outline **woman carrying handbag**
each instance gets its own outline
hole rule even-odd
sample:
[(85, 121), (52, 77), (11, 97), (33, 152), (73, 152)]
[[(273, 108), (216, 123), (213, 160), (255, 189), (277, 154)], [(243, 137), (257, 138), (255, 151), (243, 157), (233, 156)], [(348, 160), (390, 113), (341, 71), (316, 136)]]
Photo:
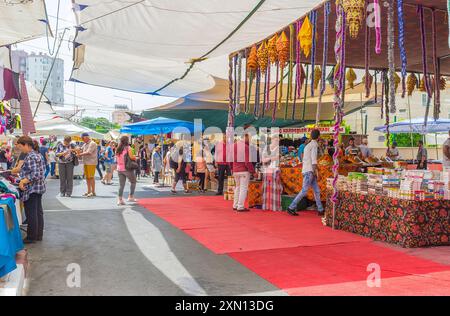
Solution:
[(128, 136), (122, 136), (119, 145), (116, 151), (117, 164), (117, 168), (119, 177), (119, 181), (118, 206), (125, 205), (123, 198), (124, 189), (125, 187), (127, 177), (130, 184), (130, 191), (129, 196), (127, 201), (132, 203), (136, 203), (137, 201), (134, 197), (137, 182), (136, 177), (136, 171), (139, 167), (136, 161), (137, 160), (134, 154), (130, 145)]

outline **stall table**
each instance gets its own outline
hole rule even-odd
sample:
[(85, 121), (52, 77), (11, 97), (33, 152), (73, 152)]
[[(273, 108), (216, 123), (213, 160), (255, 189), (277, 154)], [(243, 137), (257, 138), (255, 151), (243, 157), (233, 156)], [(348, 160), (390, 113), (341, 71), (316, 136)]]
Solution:
[[(339, 193), (339, 198), (336, 208), (335, 228), (341, 230), (354, 233), (380, 241), (396, 244), (406, 248), (411, 248), (433, 246), (450, 245), (450, 200), (418, 201), (397, 199), (381, 196), (353, 193), (344, 191)], [(328, 226), (332, 226), (333, 204), (330, 200), (331, 192), (328, 196), (328, 202), (326, 208), (326, 222)]]

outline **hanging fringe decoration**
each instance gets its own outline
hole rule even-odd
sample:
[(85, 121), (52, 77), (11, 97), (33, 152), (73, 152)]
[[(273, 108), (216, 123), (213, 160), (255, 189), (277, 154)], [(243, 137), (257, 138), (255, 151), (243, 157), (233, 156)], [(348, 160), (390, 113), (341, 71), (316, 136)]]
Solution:
[(433, 116), (435, 120), (439, 119), (441, 111), (440, 109), (441, 105), (440, 82), (440, 69), (439, 60), (437, 56), (437, 45), (436, 22), (436, 10), (432, 8), (432, 33), (433, 49), (433, 53), (434, 75), (435, 73), (434, 80), (434, 103)]
[(267, 93), (268, 77), (268, 73), (267, 68), (264, 75), (264, 83), (263, 90), (264, 88), (263, 95), (263, 100), (262, 104), (261, 117), (265, 118), (265, 113), (267, 105)]
[(235, 109), (235, 115), (239, 115), (240, 114), (241, 100), (241, 92), (242, 72), (242, 62), (243, 54), (241, 51), (238, 55), (237, 68), (237, 73), (238, 75), (236, 79), (237, 84), (236, 87)]
[(390, 122), (390, 116), (389, 111), (390, 113), (389, 102), (389, 90), (390, 92), (389, 85), (390, 85), (389, 80), (387, 75), (385, 75), (385, 82), (386, 80), (385, 87), (386, 91), (385, 92), (385, 96), (386, 98), (385, 103), (386, 123), (385, 122), (386, 129), (387, 149), (389, 152), (390, 144), (390, 130), (389, 126)]
[(381, 119), (385, 118), (384, 117), (384, 113), (385, 99), (385, 94), (387, 79), (387, 75), (385, 70), (384, 69), (381, 75), (382, 85), (381, 106)]
[(427, 76), (428, 76), (427, 56), (426, 39), (425, 23), (424, 14), (424, 10), (422, 5), (418, 5), (418, 9), (417, 9), (419, 17), (420, 26), (421, 32), (422, 56), (423, 69), (424, 79), (424, 85), (427, 93), (430, 98), (432, 96), (430, 84)]
[(322, 104), (322, 97), (325, 92), (326, 88), (326, 69), (328, 62), (328, 47), (329, 25), (329, 15), (331, 11), (331, 6), (330, 2), (326, 2), (324, 8), (324, 33), (323, 48), (322, 63), (322, 67), (320, 73), (320, 84), (319, 101), (317, 106), (316, 117), (316, 126), (318, 126), (320, 121), (320, 116)]
[(293, 99), (293, 85), (292, 87), (293, 79), (293, 69), (294, 55), (294, 51), (295, 29), (293, 24), (291, 24), (289, 28), (290, 30), (289, 51), (289, 58), (288, 79), (288, 89), (286, 97), (285, 110), (285, 119), (286, 121), (288, 117), (288, 113), (289, 101)]
[(370, 28), (368, 23), (366, 23), (365, 32), (365, 75), (363, 79), (363, 80), (365, 87), (366, 94), (366, 98), (370, 97), (371, 88), (369, 68), (370, 66)]
[(234, 108), (233, 91), (233, 59), (231, 56), (229, 59), (229, 72), (228, 76), (229, 82), (229, 106), (228, 125), (229, 127), (233, 127), (234, 125), (235, 112)]
[(333, 156), (334, 161), (333, 170), (334, 177), (333, 184), (333, 194), (331, 199), (333, 203), (333, 216), (332, 227), (335, 228), (335, 223), (336, 207), (338, 200), (338, 189), (337, 185), (339, 174), (338, 172), (339, 168), (339, 162), (340, 148), (339, 143), (340, 129), (342, 121), (343, 106), (342, 95), (344, 89), (345, 79), (345, 35), (346, 25), (345, 12), (338, 1), (336, 4), (336, 12), (337, 16), (336, 21), (336, 42), (335, 47), (336, 65), (336, 69), (334, 73), (335, 89), (334, 105), (335, 111), (334, 140), (334, 144), (335, 152)]
[(335, 66), (333, 66), (328, 75), (326, 79), (326, 80), (330, 86), (330, 87), (334, 89), (335, 85), (334, 84), (334, 80)]
[(260, 107), (260, 97), (261, 79), (261, 73), (260, 69), (257, 69), (256, 72), (255, 94), (254, 111), (254, 116), (256, 119), (259, 118), (260, 112), (259, 113)]
[(398, 27), (398, 39), (400, 52), (402, 67), (401, 71), (402, 77), (402, 98), (404, 98), (406, 93), (406, 88), (407, 66), (407, 55), (405, 47), (405, 32), (404, 15), (404, 11), (403, 0), (397, 0), (397, 5)]
[(382, 37), (381, 30), (381, 8), (379, 2), (379, 0), (374, 0), (373, 3), (374, 3), (375, 23), (376, 39), (376, 43), (375, 50), (376, 54), (381, 54)]
[(271, 78), (271, 68), (270, 59), (268, 56), (268, 64), (266, 74), (267, 74), (266, 79), (266, 94), (265, 109), (266, 111), (269, 110), (270, 106), (270, 94), (271, 86), (270, 88)]
[(410, 73), (408, 77), (407, 78), (407, 92), (408, 96), (411, 96), (414, 90), (417, 86), (418, 85), (418, 81), (416, 76), (414, 73)]
[(297, 21), (296, 26), (296, 31), (297, 37), (295, 41), (296, 43), (296, 85), (297, 87), (295, 91), (297, 97), (300, 98), (301, 96), (302, 83), (301, 82), (301, 74), (303, 70), (302, 68), (301, 61), (301, 52), (299, 38), (298, 34), (302, 26), (302, 22), (301, 21)]
[(378, 103), (378, 78), (377, 74), (378, 76), (378, 71), (375, 71), (374, 75), (375, 91), (375, 103)]
[(245, 74), (244, 93), (244, 112), (247, 113), (248, 111), (248, 84), (249, 76), (248, 67), (248, 63), (247, 50), (244, 51), (245, 65)]
[(238, 75), (238, 54), (236, 54), (233, 58), (233, 81), (234, 79), (233, 87), (234, 91), (233, 92), (233, 107), (235, 114), (238, 101), (238, 79), (237, 81)]
[[(296, 107), (297, 103), (297, 98), (298, 82), (299, 81), (295, 80), (294, 89), (295, 89), (293, 105), (292, 110), (292, 120), (295, 120)], [(296, 78), (297, 76), (298, 68), (296, 68)]]
[(369, 73), (368, 72), (368, 76), (364, 75), (362, 79), (362, 84), (366, 85), (365, 86), (366, 94), (366, 98), (369, 98), (370, 96), (371, 89), (373, 84), (374, 77)]
[(307, 63), (306, 68), (306, 73), (304, 89), (303, 103), (302, 120), (303, 121), (305, 120), (306, 110), (307, 97), (308, 85), (308, 81), (307, 79), (309, 75), (309, 66)]
[(357, 39), (360, 30), (363, 23), (364, 18), (365, 0), (342, 0), (342, 5), (346, 15), (347, 25), (348, 25), (350, 37), (353, 39)]
[(311, 52), (312, 47), (313, 43), (313, 27), (308, 16), (306, 16), (303, 22), (300, 30), (298, 35), (298, 39), (300, 43), (300, 46), (302, 50), (305, 57), (308, 58)]
[(317, 11), (312, 11), (311, 14), (311, 18), (313, 26), (313, 39), (312, 44), (311, 65), (312, 72), (311, 77), (311, 97), (315, 97), (315, 87), (314, 83), (315, 77), (315, 61), (316, 57), (317, 37)]
[(322, 78), (322, 71), (320, 66), (316, 66), (314, 72), (314, 78), (313, 83), (315, 91), (316, 90), (319, 88), (319, 84)]
[(280, 65), (281, 71), (280, 87), (278, 105), (278, 110), (279, 108), (280, 110), (283, 97), (283, 85), (285, 73), (284, 72), (287, 63), (289, 59), (289, 48), (290, 46), (288, 37), (287, 37), (285, 32), (283, 32), (281, 36), (278, 39), (277, 45), (278, 59)]
[(349, 68), (346, 75), (346, 80), (347, 78), (348, 84), (350, 89), (354, 89), (354, 83), (357, 79), (357, 76), (355, 72), (352, 68)]
[(394, 82), (395, 82), (395, 50), (394, 52), (395, 46), (395, 35), (394, 22), (395, 24), (394, 17), (394, 0), (388, 0), (388, 53), (389, 75), (390, 89), (389, 93), (390, 105), (390, 113), (396, 113), (396, 90)]
[(252, 93), (252, 88), (253, 82), (256, 76), (256, 73), (258, 69), (257, 54), (257, 49), (255, 44), (251, 49), (250, 54), (248, 58), (247, 69), (250, 73), (249, 83), (248, 100), (247, 98), (246, 113), (248, 114), (250, 110), (250, 105)]
[(278, 62), (277, 64), (276, 78), (275, 93), (275, 98), (272, 115), (272, 122), (275, 122), (276, 118), (276, 112), (278, 108), (277, 104), (278, 100), (278, 92), (279, 78), (280, 66)]
[(263, 109), (262, 113), (266, 112), (265, 111), (266, 103), (267, 83), (267, 70), (269, 62), (268, 51), (268, 47), (265, 41), (263, 41), (258, 49), (257, 53), (259, 69), (261, 73), (261, 77), (263, 74), (265, 78), (264, 83), (264, 88), (263, 95), (264, 93), (263, 105)]

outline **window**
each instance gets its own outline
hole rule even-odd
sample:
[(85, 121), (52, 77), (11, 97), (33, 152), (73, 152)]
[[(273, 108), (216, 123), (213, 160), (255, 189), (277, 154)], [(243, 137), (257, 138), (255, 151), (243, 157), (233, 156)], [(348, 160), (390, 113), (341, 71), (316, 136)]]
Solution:
[(378, 142), (385, 142), (386, 138), (385, 140), (385, 136), (378, 136)]

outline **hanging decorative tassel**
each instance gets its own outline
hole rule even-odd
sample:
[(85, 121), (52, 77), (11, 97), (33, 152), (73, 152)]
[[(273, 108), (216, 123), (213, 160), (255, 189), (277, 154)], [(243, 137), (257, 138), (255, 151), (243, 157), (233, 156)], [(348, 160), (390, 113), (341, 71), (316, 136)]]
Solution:
[(313, 83), (315, 91), (316, 90), (319, 88), (319, 84), (322, 78), (322, 71), (320, 66), (316, 66), (314, 72), (314, 78)]
[(389, 111), (390, 113), (389, 102), (389, 90), (390, 92), (389, 85), (390, 85), (388, 79), (387, 75), (386, 74), (385, 81), (386, 79), (385, 90), (386, 88), (385, 95), (386, 99), (385, 102), (386, 122), (385, 124), (386, 128), (387, 149), (389, 152), (390, 144), (390, 130), (389, 126), (390, 122), (390, 116)]
[(370, 96), (371, 89), (373, 84), (374, 78), (369, 72), (367, 77), (365, 74), (362, 79), (362, 84), (366, 85), (365, 86), (366, 94), (366, 98), (369, 98)]
[(247, 50), (244, 51), (245, 65), (245, 75), (244, 92), (245, 96), (244, 97), (244, 112), (247, 113), (248, 109), (248, 84), (249, 76), (248, 67), (248, 63)]
[(422, 56), (423, 69), (424, 79), (424, 85), (427, 93), (430, 98), (432, 96), (430, 84), (428, 80), (427, 52), (426, 43), (426, 36), (425, 25), (424, 14), (424, 10), (422, 5), (418, 5), (418, 9), (417, 9), (419, 17), (420, 26), (421, 32)]
[(295, 41), (296, 43), (296, 87), (295, 92), (297, 97), (300, 98), (301, 96), (302, 83), (301, 82), (301, 75), (302, 71), (304, 74), (303, 69), (301, 63), (301, 56), (300, 43), (298, 39), (299, 38), (298, 34), (302, 26), (302, 22), (301, 21), (297, 21), (296, 31), (297, 37)]
[(248, 100), (247, 98), (246, 113), (248, 114), (250, 110), (250, 106), (252, 91), (253, 80), (255, 79), (257, 70), (258, 70), (257, 53), (257, 49), (255, 44), (251, 49), (250, 54), (248, 58), (247, 68), (250, 73), (249, 85)]
[(237, 84), (236, 86), (236, 90), (235, 109), (235, 115), (239, 115), (240, 114), (241, 100), (241, 92), (242, 72), (242, 61), (243, 55), (241, 51), (238, 55), (238, 60), (237, 64), (238, 64), (237, 68), (237, 73), (238, 75), (236, 79)]
[(293, 89), (292, 85), (293, 81), (293, 72), (294, 50), (294, 42), (295, 38), (294, 37), (295, 29), (293, 24), (291, 24), (289, 28), (290, 30), (289, 51), (289, 58), (288, 79), (288, 89), (286, 97), (285, 110), (285, 120), (287, 120), (288, 116), (289, 101), (294, 99), (293, 98)]
[(379, 4), (379, 0), (374, 0), (373, 3), (374, 3), (375, 23), (376, 39), (376, 43), (375, 50), (376, 54), (381, 54), (382, 37), (381, 30), (381, 8)]
[(311, 18), (313, 26), (313, 39), (312, 43), (311, 64), (311, 68), (312, 72), (311, 77), (311, 97), (315, 97), (315, 87), (314, 83), (315, 77), (315, 61), (316, 57), (317, 37), (317, 11), (312, 11), (311, 14)]
[(306, 78), (308, 78), (309, 74), (309, 65), (306, 65), (306, 75), (304, 89), (303, 104), (303, 110), (302, 117), (302, 121), (305, 121), (306, 110), (307, 98), (308, 85), (308, 81)]
[(375, 91), (375, 103), (378, 103), (378, 78), (377, 74), (378, 76), (378, 71), (375, 71), (374, 75)]
[(340, 129), (342, 121), (342, 114), (343, 102), (341, 98), (344, 89), (345, 79), (345, 34), (346, 26), (345, 13), (339, 1), (336, 4), (336, 12), (337, 16), (336, 21), (336, 41), (335, 45), (336, 67), (334, 79), (335, 83), (335, 94), (334, 101), (335, 115), (334, 138), (334, 144), (335, 152), (333, 156), (334, 161), (333, 170), (334, 177), (333, 182), (333, 193), (331, 200), (333, 203), (333, 214), (332, 227), (335, 228), (335, 223), (336, 207), (338, 200), (338, 189), (337, 185), (339, 174), (338, 172), (339, 168), (339, 162), (340, 148), (339, 143)]
[(265, 104), (266, 106), (265, 110), (269, 110), (270, 106), (270, 93), (271, 89), (270, 85), (271, 81), (271, 68), (270, 59), (269, 57), (267, 69), (266, 74), (267, 72), (266, 83), (266, 100)]
[(331, 6), (330, 2), (326, 2), (324, 8), (324, 36), (323, 45), (322, 64), (322, 68), (320, 72), (320, 84), (319, 101), (317, 106), (316, 117), (316, 126), (318, 126), (320, 121), (320, 117), (322, 102), (322, 98), (325, 92), (326, 88), (326, 69), (328, 62), (328, 47), (329, 25), (329, 15), (331, 11)]
[(279, 77), (280, 67), (278, 62), (277, 64), (276, 78), (275, 93), (275, 98), (272, 115), (272, 122), (275, 122), (276, 118), (276, 112), (278, 108), (278, 93)]
[(447, 0), (447, 11), (448, 9), (447, 16), (447, 22), (449, 30), (449, 34), (448, 41), (449, 49), (450, 47), (450, 23), (448, 21), (448, 17), (450, 17), (450, 0)]
[(234, 91), (233, 92), (233, 107), (235, 114), (238, 101), (238, 58), (238, 54), (236, 54), (233, 58), (233, 78), (234, 82), (233, 87)]
[(265, 113), (267, 106), (267, 93), (268, 77), (268, 73), (267, 68), (265, 72), (264, 85), (263, 100), (261, 113), (261, 117), (265, 118)]
[(300, 78), (299, 94), (299, 98), (301, 98), (301, 92), (306, 81), (307, 77), (307, 76), (304, 69), (303, 65), (301, 65), (300, 68), (301, 71), (299, 76)]
[[(293, 105), (292, 110), (292, 120), (295, 120), (296, 107), (297, 103), (297, 96), (298, 84), (298, 80), (295, 80), (294, 89), (295, 89)], [(296, 68), (296, 79), (297, 77), (297, 73), (299, 68)]]
[(408, 77), (407, 78), (407, 92), (408, 96), (411, 96), (414, 90), (417, 86), (418, 85), (418, 81), (416, 76), (414, 73), (410, 73)]
[(400, 85), (401, 81), (401, 77), (395, 72), (394, 73), (394, 89), (395, 93), (397, 92), (398, 88)]
[(360, 30), (363, 23), (364, 18), (365, 0), (342, 0), (342, 6), (345, 12), (346, 16), (347, 23), (349, 30), (350, 37), (353, 39), (357, 39)]
[(381, 119), (385, 118), (384, 117), (384, 113), (385, 97), (385, 86), (387, 82), (387, 75), (385, 70), (383, 70), (381, 75), (382, 87), (381, 104)]
[(312, 47), (313, 43), (313, 26), (310, 21), (310, 19), (306, 16), (303, 22), (300, 30), (298, 35), (298, 39), (300, 43), (300, 46), (302, 50), (305, 57), (308, 58), (311, 52)]
[(370, 98), (371, 87), (372, 83), (370, 82), (371, 76), (369, 72), (370, 62), (370, 28), (368, 23), (366, 23), (365, 32), (365, 75), (363, 79), (363, 80), (365, 87), (366, 94), (366, 98)]
[(278, 105), (278, 110), (279, 108), (280, 110), (283, 97), (283, 86), (285, 73), (284, 71), (289, 58), (289, 48), (290, 46), (288, 37), (287, 37), (285, 32), (283, 32), (281, 36), (278, 39), (277, 45), (278, 59), (280, 65), (281, 71), (280, 87)]
[(439, 60), (437, 56), (437, 45), (436, 22), (436, 10), (432, 8), (432, 33), (433, 49), (433, 53), (434, 75), (435, 73), (434, 80), (434, 103), (433, 116), (435, 120), (439, 119), (441, 111), (440, 109), (441, 105), (440, 84), (440, 69)]
[(346, 75), (346, 80), (347, 78), (348, 84), (350, 89), (354, 89), (354, 83), (357, 79), (357, 76), (355, 72), (352, 68), (349, 68)]
[(326, 80), (330, 86), (330, 87), (334, 89), (335, 85), (334, 84), (334, 80), (335, 66), (333, 66), (326, 79)]
[(259, 70), (260, 70), (262, 76), (264, 75), (265, 78), (264, 83), (264, 92), (263, 90), (264, 97), (263, 103), (264, 110), (261, 112), (264, 113), (265, 111), (266, 102), (267, 84), (267, 70), (269, 62), (268, 49), (268, 47), (265, 41), (263, 41), (258, 49), (257, 53)]
[(406, 93), (406, 88), (407, 66), (407, 55), (405, 47), (405, 32), (404, 15), (404, 11), (403, 0), (397, 0), (397, 6), (398, 28), (398, 32), (399, 30), (398, 38), (402, 67), (401, 71), (402, 77), (402, 98), (404, 98)]
[(229, 59), (229, 107), (228, 124), (229, 128), (234, 126), (234, 121), (235, 113), (233, 95), (233, 59), (231, 56)]
[(390, 90), (389, 94), (390, 104), (390, 113), (396, 113), (396, 91), (394, 81), (395, 83), (395, 50), (394, 52), (395, 46), (395, 37), (394, 22), (395, 24), (394, 17), (394, 0), (388, 0), (388, 54), (389, 74)]
[(259, 118), (260, 99), (260, 95), (261, 79), (261, 73), (260, 69), (257, 69), (256, 72), (255, 94), (254, 111), (254, 116), (256, 119)]

